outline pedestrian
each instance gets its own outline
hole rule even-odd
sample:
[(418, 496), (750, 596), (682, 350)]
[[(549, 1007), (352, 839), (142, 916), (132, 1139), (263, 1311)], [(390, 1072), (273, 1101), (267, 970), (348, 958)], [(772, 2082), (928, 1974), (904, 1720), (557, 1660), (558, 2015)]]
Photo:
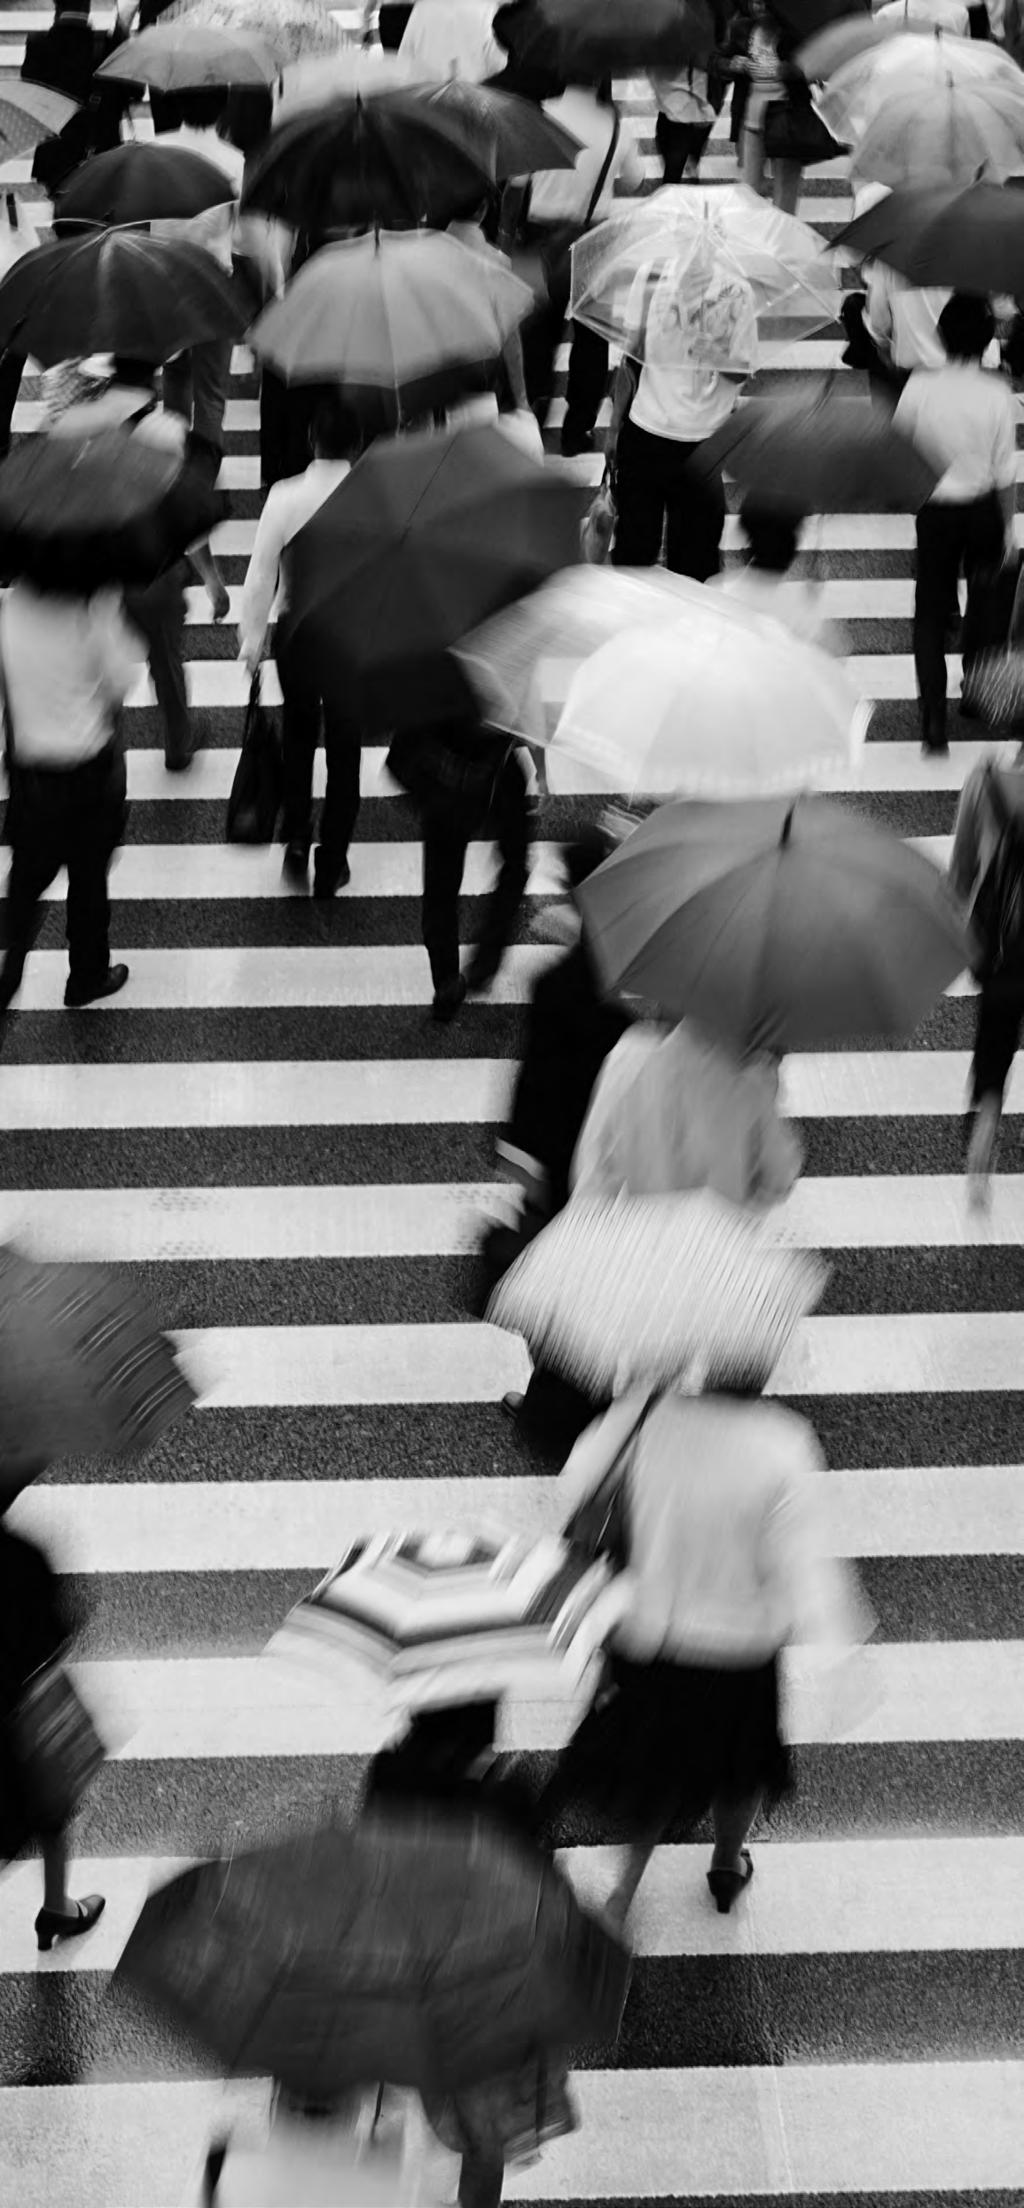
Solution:
[(656, 102), (655, 143), (662, 162), (664, 183), (669, 186), (699, 179), (701, 158), (705, 151), (724, 97), (724, 83), (719, 72), (691, 65), (677, 72), (648, 71), (648, 77)]
[(623, 1483), (628, 1606), (611, 1643), (610, 1693), (600, 1694), (565, 1751), (539, 1805), (549, 1821), (580, 1799), (624, 1825), (631, 1841), (606, 1913), (624, 1923), (654, 1847), (679, 1820), (689, 1827), (711, 1810), (715, 1844), (706, 1880), (718, 1910), (727, 1913), (754, 1873), (746, 1842), (753, 1823), (792, 1786), (789, 1754), (779, 1728), (779, 1657), (787, 1643), (807, 1640), (851, 1649), (873, 1629), (851, 1568), (833, 1560), (823, 1535), (824, 1465), (811, 1425), (785, 1407), (760, 1401), (778, 1352), (777, 1345), (752, 1340), (748, 1359), (739, 1370), (709, 1369), (701, 1394), (625, 1395), (582, 1437), (561, 1476), (568, 1521), (616, 1466)]
[(699, 466), (700, 447), (728, 418), (736, 405), (737, 385), (717, 370), (643, 364), (618, 432), (614, 463), (615, 528), (611, 554), (613, 565), (632, 567), (657, 565), (664, 545), (666, 567), (702, 583), (718, 572), (726, 506), (721, 472)]
[[(38, 240), (32, 218), (27, 209), (20, 206), (15, 194), (8, 190), (3, 196), (3, 218), (0, 222), (0, 278), (4, 277), (26, 253), (37, 248)], [(18, 399), (27, 357), (16, 344), (0, 349), (0, 462), (10, 451), (14, 411)]]
[(792, 1127), (778, 1115), (778, 1062), (761, 1053), (742, 1059), (687, 1019), (672, 1028), (645, 1021), (631, 1027), (611, 1052), (599, 1076), (572, 1164), (573, 1193), (592, 1197), (643, 1196), (710, 1187), (730, 1202), (761, 1208), (783, 1200), (799, 1178), (802, 1150)]
[[(228, 95), (221, 89), (205, 89), (178, 94), (179, 125), (163, 137), (162, 144), (198, 155), (222, 171), (232, 196), (188, 219), (164, 218), (150, 223), (152, 235), (201, 244), (229, 277), (233, 276), (239, 202), (246, 156), (222, 132)], [(208, 467), (214, 480), (224, 452), (224, 423), (232, 350), (231, 337), (217, 337), (199, 342), (166, 363), (163, 370), (163, 401), (165, 408), (179, 415), (188, 426), (190, 454)]]
[[(46, 1681), (63, 1657), (71, 1638), (71, 1625), (55, 1575), (43, 1551), (10, 1528), (5, 1512), (0, 1510), (0, 1857), (11, 1861), (32, 1841), (38, 1842), (42, 1858), (43, 1903), (34, 1923), (39, 1949), (48, 1952), (56, 1941), (82, 1937), (96, 1925), (106, 1903), (98, 1892), (77, 1900), (69, 1894), (67, 1828), (77, 1802), (71, 1731), (63, 1735), (66, 1761), (45, 1740), (35, 1743), (30, 1697), (34, 1686)], [(3, 1467), (3, 1489), (6, 1500), (46, 1468), (44, 1462), (18, 1463), (8, 1458)]]
[[(201, 541), (147, 585), (128, 587), (124, 602), (131, 625), (143, 635), (162, 728), (165, 767), (173, 773), (189, 769), (196, 749), (196, 723), (190, 706), (184, 666), (185, 592), (190, 572), (196, 573), (206, 589), (216, 623), (226, 618), (231, 601), (209, 542)], [(143, 443), (185, 459), (189, 454), (189, 435), (184, 418), (158, 403), (157, 391), (158, 366), (150, 362), (114, 356), (112, 382), (85, 404), (64, 409), (48, 431), (51, 436), (77, 436), (88, 430), (123, 424)]]
[(968, 586), (960, 648), (965, 680), (973, 660), (989, 640), (991, 580), (1006, 560), (1015, 559), (1016, 405), (1004, 377), (982, 369), (981, 360), (995, 333), (995, 319), (987, 299), (954, 293), (941, 312), (938, 327), (947, 358), (943, 368), (912, 372), (896, 408), (894, 421), (943, 472), (934, 492), (918, 514), (913, 644), (924, 754), (947, 755), (945, 627), (962, 570)]
[(847, 639), (839, 625), (826, 619), (821, 610), (821, 589), (791, 576), (799, 550), (801, 517), (749, 493), (743, 498), (738, 519), (747, 541), (745, 561), (709, 579), (707, 587), (756, 612), (781, 622), (799, 640), (842, 657), (849, 648)]
[(306, 673), (300, 641), (293, 647), (288, 628), (288, 544), (346, 479), (362, 445), (359, 423), (339, 397), (320, 409), (313, 424), (312, 457), (303, 474), (279, 480), (269, 492), (261, 515), (243, 590), (239, 634), (239, 655), (253, 675), (267, 649), (271, 626), (276, 623), (273, 648), (282, 690), (283, 712), (285, 877), (294, 889), (307, 889), (309, 858), (313, 837), (313, 772), (316, 750), (322, 741), (326, 756), (327, 780), (314, 867), (313, 896), (328, 900), (351, 879), (349, 848), (360, 804), (361, 731), (341, 696), (327, 692)]
[(967, 1126), (967, 1169), (972, 1202), (982, 1208), (989, 1198), (989, 1176), (1000, 1129), (1006, 1084), (1019, 1040), (1024, 1008), (1024, 799), (1024, 745), (1014, 753), (982, 760), (970, 770), (960, 797), (950, 867), (950, 884), (972, 916), (978, 951), (975, 975), (980, 980)]
[(340, 2090), (329, 2105), (309, 2102), (278, 2088), (268, 2137), (258, 2144), (237, 2135), (210, 2148), (204, 2171), (201, 2208), (395, 2208), (443, 2208), (433, 2184), (424, 2190), (421, 2171), (428, 2154), (421, 2116), (414, 2134), (413, 2159), (406, 2154), (404, 2136), (410, 2116), (419, 2112), (416, 2097), (407, 2091), (374, 2086)]
[[(578, 139), (581, 148), (573, 168), (535, 172), (522, 199), (516, 229), (520, 260), (512, 265), (533, 280), (538, 302), (521, 329), (526, 392), (542, 429), (553, 398), (555, 355), (562, 338), (570, 297), (570, 248), (585, 232), (612, 212), (617, 184), (638, 191), (644, 179), (635, 135), (619, 113), (608, 85), (593, 89), (571, 85), (560, 97), (542, 101), (544, 112)], [(573, 325), (560, 447), (565, 458), (593, 452), (597, 420), (608, 383), (608, 342), (578, 322)]]
[(97, 31), (90, 20), (90, 0), (54, 0), (54, 19), (48, 30), (27, 32), (21, 76), (24, 81), (53, 89), (76, 103), (77, 110), (57, 136), (46, 136), (37, 143), (32, 164), (32, 180), (41, 184), (52, 197), (73, 170), (93, 153), (117, 146), (123, 117), (134, 95), (131, 87), (109, 79), (96, 81), (96, 72), (123, 41), (124, 33), (119, 23), (110, 33)]
[[(471, 716), (466, 714), (401, 734), (388, 753), (388, 767), (418, 806), (423, 844), (423, 937), (433, 984), (432, 1018), (444, 1024), (453, 1020), (468, 992), (486, 992), (499, 970), (527, 884), (530, 825), (527, 782), (514, 745)], [(498, 843), (499, 873), (486, 907), (482, 928), (465, 973), (460, 970), (459, 899), (469, 842), (489, 831)]]
[(742, 181), (760, 195), (764, 190), (766, 158), (765, 127), (768, 106), (785, 98), (789, 68), (780, 54), (781, 31), (766, 0), (749, 0), (748, 8), (734, 16), (722, 50), (724, 72), (735, 80), (731, 110), (731, 136), (737, 147)]
[(127, 964), (110, 962), (108, 876), (110, 860), (122, 836), (126, 817), (126, 769), (117, 716), (142, 662), (143, 644), (126, 620), (123, 596), (116, 588), (79, 598), (48, 593), (22, 577), (9, 588), (0, 604), (0, 666), (10, 790), (7, 824), (11, 853), (6, 912), (7, 944), (0, 972), (0, 1012), (7, 1011), (21, 984), (26, 959), (37, 932), (41, 899), (62, 868), (67, 868), (67, 932), (70, 972), (64, 995), (65, 1006), (78, 1007), (117, 993), (130, 978)]

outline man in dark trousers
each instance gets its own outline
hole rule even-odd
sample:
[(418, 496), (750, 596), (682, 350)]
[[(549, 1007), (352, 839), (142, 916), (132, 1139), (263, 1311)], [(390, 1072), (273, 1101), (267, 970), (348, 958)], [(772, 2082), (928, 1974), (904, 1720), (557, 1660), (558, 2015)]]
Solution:
[(119, 144), (123, 114), (134, 96), (133, 88), (120, 82), (94, 83), (96, 71), (123, 41), (124, 31), (119, 25), (110, 33), (97, 32), (90, 22), (89, 0), (55, 0), (54, 22), (47, 31), (27, 34), (21, 76), (24, 81), (50, 88), (76, 102), (80, 110), (57, 137), (41, 140), (33, 159), (32, 175), (52, 196), (75, 167), (94, 152), (107, 150)]

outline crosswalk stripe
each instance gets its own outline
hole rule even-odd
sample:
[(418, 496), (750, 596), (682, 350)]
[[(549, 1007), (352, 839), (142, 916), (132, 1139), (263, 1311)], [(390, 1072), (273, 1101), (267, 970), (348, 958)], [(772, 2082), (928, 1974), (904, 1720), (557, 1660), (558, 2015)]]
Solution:
[[(32, 1537), (52, 1543), (63, 1572), (128, 1574), (199, 1571), (321, 1570), (353, 1541), (384, 1526), (494, 1524), (525, 1535), (559, 1530), (565, 1512), (556, 1476), (524, 1472), (513, 1477), (409, 1477), (363, 1483), (338, 1481), (189, 1482), (181, 1486), (152, 1482), (37, 1486), (16, 1499), (10, 1522)], [(1024, 1465), (830, 1469), (828, 1476), (829, 1521), (839, 1554), (856, 1557), (1018, 1556), (1024, 1548)]]
[[(78, 1189), (0, 1191), (0, 1239), (27, 1231), (39, 1256), (66, 1261), (137, 1262), (394, 1258), (468, 1253), (477, 1246), (482, 1212), (499, 1212), (509, 1184), (452, 1182), (321, 1187)], [(1024, 1174), (993, 1177), (990, 1212), (969, 1207), (961, 1175), (887, 1176), (884, 1206), (879, 1203), (877, 1177), (805, 1178), (771, 1216), (771, 1232), (788, 1245), (834, 1249), (901, 1249), (1017, 1245), (1024, 1240)]]

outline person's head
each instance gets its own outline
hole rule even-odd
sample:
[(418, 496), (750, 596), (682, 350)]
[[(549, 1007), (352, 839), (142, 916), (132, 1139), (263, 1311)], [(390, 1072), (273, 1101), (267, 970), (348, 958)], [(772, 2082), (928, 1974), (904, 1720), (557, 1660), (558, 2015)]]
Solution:
[(176, 93), (175, 97), (181, 125), (192, 130), (216, 129), (225, 113), (227, 98), (226, 90), (219, 88), (201, 88)]
[(230, 90), (218, 125), (225, 139), (248, 157), (262, 145), (269, 134), (273, 118), (273, 94), (267, 86), (246, 86)]
[(362, 450), (363, 436), (359, 420), (354, 410), (341, 397), (334, 397), (323, 402), (316, 412), (311, 429), (310, 442), (313, 456), (318, 459), (334, 461), (354, 461)]
[(938, 320), (938, 332), (950, 360), (980, 361), (995, 335), (996, 323), (992, 309), (987, 298), (964, 293), (954, 293), (943, 308)]
[(66, 16), (88, 16), (90, 12), (90, 0), (54, 0), (54, 19), (56, 23)]
[(742, 501), (739, 518), (748, 542), (751, 566), (772, 573), (783, 574), (791, 567), (798, 551), (800, 522), (795, 514), (759, 501), (751, 496)]

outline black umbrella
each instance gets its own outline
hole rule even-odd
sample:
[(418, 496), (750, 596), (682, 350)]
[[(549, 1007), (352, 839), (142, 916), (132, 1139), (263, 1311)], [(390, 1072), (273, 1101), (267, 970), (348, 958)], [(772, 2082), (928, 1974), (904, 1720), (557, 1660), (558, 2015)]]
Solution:
[(714, 22), (704, 0), (509, 0), (494, 16), (494, 33), (519, 69), (535, 70), (573, 82), (597, 82), (611, 75), (656, 68), (668, 69), (706, 62), (715, 44)]
[(41, 248), (22, 259), (0, 283), (0, 351), (13, 344), (47, 366), (94, 351), (105, 351), (149, 362), (163, 362), (193, 344), (218, 336), (242, 336), (247, 320), (228, 276), (202, 246), (125, 230), (108, 230)]
[(221, 167), (184, 147), (163, 145), (159, 139), (151, 143), (127, 143), (93, 156), (73, 171), (55, 198), (55, 216), (61, 221), (108, 227), (168, 219), (190, 219), (205, 210), (234, 199), (234, 188)]
[(280, 218), (299, 230), (319, 232), (374, 226), (395, 229), (427, 223), (440, 229), (458, 213), (478, 203), (496, 179), (494, 132), (451, 106), (433, 102), (422, 87), (401, 87), (364, 98), (358, 94), (336, 98), (324, 107), (307, 109), (280, 124), (256, 159), (241, 204)]
[(467, 125), (493, 140), (495, 173), (500, 180), (542, 169), (573, 169), (581, 149), (580, 142), (529, 99), (459, 78), (432, 89), (427, 95), (429, 106), (463, 118)]
[(725, 468), (748, 494), (770, 506), (794, 514), (856, 512), (918, 512), (934, 491), (940, 472), (871, 400), (833, 393), (826, 386), (794, 401), (751, 400), (734, 414), (702, 447), (699, 466), (709, 472)]
[(900, 272), (914, 285), (946, 287), (981, 295), (1007, 292), (1018, 298), (1024, 291), (1024, 198), (1016, 181), (1003, 184), (980, 180), (965, 185), (943, 182), (898, 187), (839, 232), (831, 247), (853, 254), (858, 261), (876, 257)]
[(526, 457), (499, 430), (484, 427), (377, 442), (289, 546), (290, 635), (308, 673), (328, 691), (343, 690), (355, 719), (382, 733), (476, 710), (475, 694), (448, 649), (481, 622), (579, 558), (579, 525), (591, 491)]
[(0, 466), (0, 576), (28, 576), (53, 591), (88, 592), (111, 582), (146, 584), (193, 544), (202, 541), (225, 512), (225, 499), (176, 456), (137, 439), (127, 430), (111, 429), (77, 439), (33, 438)]

